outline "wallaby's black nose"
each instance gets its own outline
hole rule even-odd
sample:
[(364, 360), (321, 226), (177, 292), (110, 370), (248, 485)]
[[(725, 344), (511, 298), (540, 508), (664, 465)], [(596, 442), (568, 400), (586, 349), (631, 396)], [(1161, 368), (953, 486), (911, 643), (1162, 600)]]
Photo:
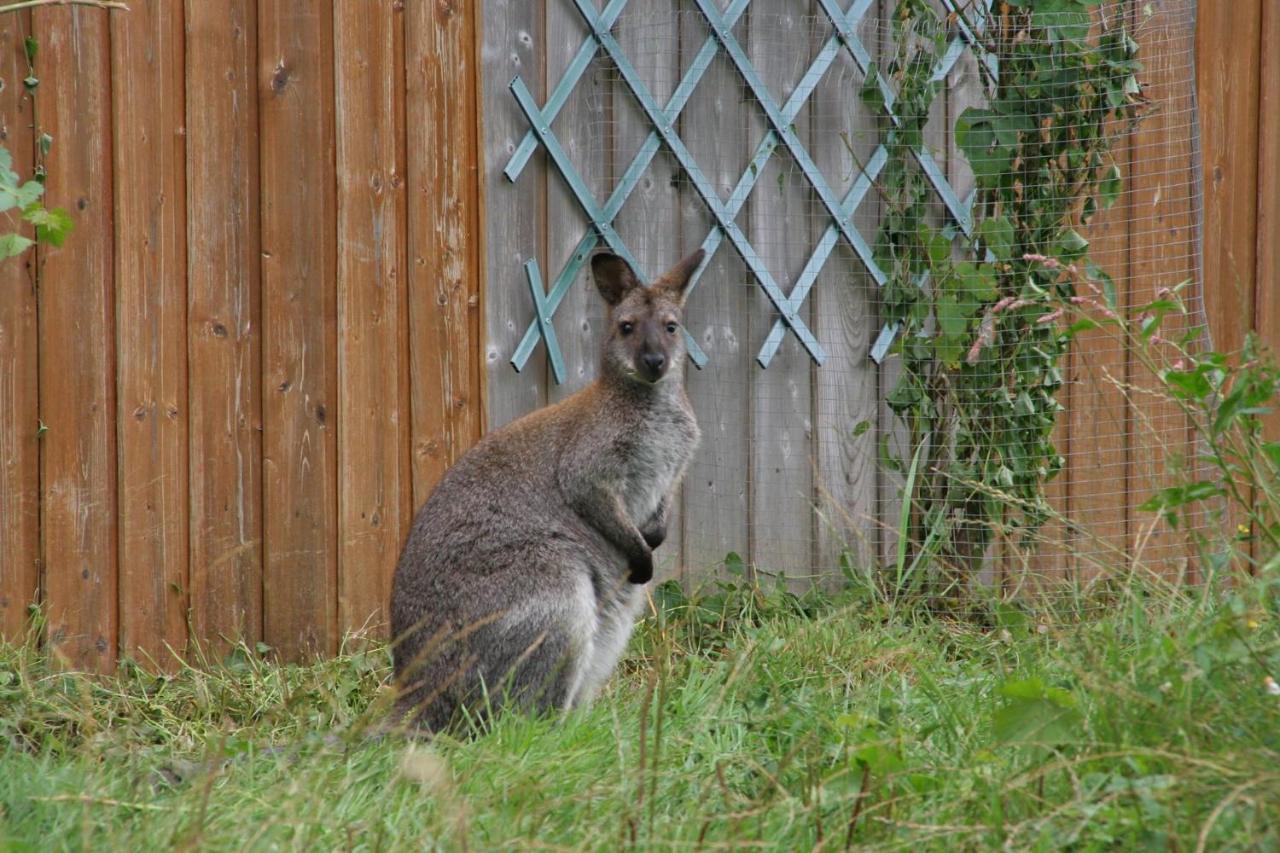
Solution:
[(659, 375), (665, 362), (665, 356), (659, 352), (644, 353), (641, 357), (642, 363), (649, 374), (655, 378)]

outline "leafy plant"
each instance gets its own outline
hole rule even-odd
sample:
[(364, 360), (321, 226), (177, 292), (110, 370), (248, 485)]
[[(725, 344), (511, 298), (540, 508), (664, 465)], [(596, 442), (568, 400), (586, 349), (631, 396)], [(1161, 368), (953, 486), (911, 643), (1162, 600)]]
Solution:
[[(0, 144), (0, 211), (9, 223), (8, 229), (0, 229), (0, 262), (19, 255), (39, 241), (59, 248), (73, 229), (72, 219), (64, 208), (47, 209), (43, 203), (45, 175), (43, 159), (50, 151), (54, 139), (47, 133), (40, 132), (36, 140), (37, 160), (33, 178), (23, 181), (13, 167), (12, 153)], [(80, 5), (103, 9), (128, 9), (123, 4), (101, 0), (27, 0), (0, 6), (0, 14), (15, 12), (40, 6), (55, 5)], [(34, 69), (39, 47), (36, 38), (28, 36), (24, 40), (24, 48), (28, 69), (27, 76), (21, 81), (27, 97), (33, 98), (40, 82)], [(34, 239), (21, 232), (20, 223), (25, 223), (34, 229)], [(0, 90), (6, 84), (0, 79)]]
[[(911, 509), (904, 531), (913, 554), (907, 563), (932, 570), (905, 574), (912, 589), (927, 581), (933, 590), (955, 593), (983, 562), (997, 533), (1013, 548), (1030, 548), (1050, 514), (1044, 488), (1064, 464), (1051, 439), (1061, 406), (1056, 399), (1073, 330), (1055, 323), (1061, 303), (1075, 294), (1043, 261), (1085, 267), (1114, 299), (1114, 284), (1087, 257), (1089, 243), (1080, 233), (1098, 210), (1113, 204), (1124, 179), (1110, 152), (1113, 143), (1140, 115), (1142, 104), (1137, 45), (1126, 30), (1122, 5), (1091, 0), (1014, 0), (998, 3), (978, 28), (999, 65), (987, 106), (968, 109), (955, 120), (954, 135), (972, 170), (977, 185), (970, 231), (930, 224), (931, 185), (916, 161), (930, 109), (941, 85), (933, 76), (955, 22), (923, 0), (900, 0), (894, 16), (896, 52), (882, 71), (896, 86), (898, 123), (888, 131), (883, 191), (887, 209), (875, 252), (890, 278), (883, 295), (883, 317), (900, 328), (896, 349), (903, 369), (886, 402), (906, 426), (909, 448), (897, 454), (885, 446), (884, 462), (902, 471), (905, 457), (924, 455), (903, 498)], [(872, 78), (863, 97), (883, 98)]]
[(12, 227), (15, 212), (20, 220), (34, 226), (36, 239), (30, 238), (16, 231), (0, 234), (0, 261), (19, 255), (32, 246), (38, 240), (56, 246), (61, 246), (72, 229), (73, 223), (68, 213), (62, 208), (47, 209), (40, 200), (44, 192), (44, 185), (39, 178), (22, 182), (12, 167), (12, 156), (8, 150), (0, 146), (0, 211), (7, 216)]
[(1189, 464), (1170, 472), (1173, 482), (1149, 497), (1138, 509), (1158, 513), (1174, 528), (1186, 532), (1206, 569), (1216, 573), (1234, 560), (1246, 573), (1280, 575), (1280, 438), (1268, 429), (1268, 418), (1274, 417), (1280, 400), (1280, 366), (1252, 332), (1238, 355), (1204, 350), (1199, 346), (1200, 330), (1190, 322), (1167, 323), (1172, 318), (1178, 320), (1188, 313), (1182, 295), (1190, 281), (1159, 291), (1154, 299), (1125, 315), (1117, 311), (1096, 270), (1064, 265), (1034, 255), (1027, 260), (1054, 276), (1059, 288), (1078, 294), (1061, 301), (1057, 310), (1068, 335), (1086, 329), (1108, 329), (1151, 381), (1146, 391), (1175, 406), (1198, 439), (1196, 454)]

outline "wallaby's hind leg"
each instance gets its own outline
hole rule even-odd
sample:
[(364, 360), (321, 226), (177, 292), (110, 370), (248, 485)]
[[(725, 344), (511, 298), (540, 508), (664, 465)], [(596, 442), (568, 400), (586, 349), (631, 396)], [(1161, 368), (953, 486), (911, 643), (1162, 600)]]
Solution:
[(524, 603), (476, 633), (473, 646), (476, 659), (485, 662), (478, 667), (491, 707), (513, 706), (526, 710), (565, 711), (577, 704), (591, 655), (595, 621), (593, 603), (574, 593), (561, 589), (562, 597), (547, 596)]

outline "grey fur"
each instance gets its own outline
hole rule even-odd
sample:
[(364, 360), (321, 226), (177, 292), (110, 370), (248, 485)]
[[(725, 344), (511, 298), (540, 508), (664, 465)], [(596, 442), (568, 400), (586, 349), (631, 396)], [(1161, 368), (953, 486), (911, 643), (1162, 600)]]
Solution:
[(435, 732), (456, 723), (464, 712), (476, 716), (509, 704), (527, 710), (564, 710), (589, 702), (612, 672), (625, 647), (644, 600), (643, 586), (653, 575), (653, 550), (665, 537), (671, 498), (698, 443), (699, 431), (683, 386), (684, 346), (678, 327), (687, 282), (704, 254), (698, 250), (650, 287), (641, 287), (625, 263), (611, 254), (592, 259), (597, 287), (610, 306), (610, 329), (597, 382), (560, 403), (530, 414), (485, 437), (446, 473), (415, 519), (394, 577), (391, 612), (400, 715), (412, 723)]

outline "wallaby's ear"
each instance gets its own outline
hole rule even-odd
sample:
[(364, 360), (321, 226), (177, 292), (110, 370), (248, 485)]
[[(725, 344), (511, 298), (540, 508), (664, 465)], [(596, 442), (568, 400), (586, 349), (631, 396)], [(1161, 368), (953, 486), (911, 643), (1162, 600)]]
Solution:
[(639, 286), (639, 281), (628, 263), (617, 255), (605, 251), (592, 256), (592, 272), (598, 289), (605, 301), (611, 306), (617, 306), (632, 288)]
[(667, 289), (679, 302), (683, 303), (689, 283), (693, 274), (701, 264), (705, 256), (705, 250), (699, 248), (679, 262), (660, 279), (654, 286)]

